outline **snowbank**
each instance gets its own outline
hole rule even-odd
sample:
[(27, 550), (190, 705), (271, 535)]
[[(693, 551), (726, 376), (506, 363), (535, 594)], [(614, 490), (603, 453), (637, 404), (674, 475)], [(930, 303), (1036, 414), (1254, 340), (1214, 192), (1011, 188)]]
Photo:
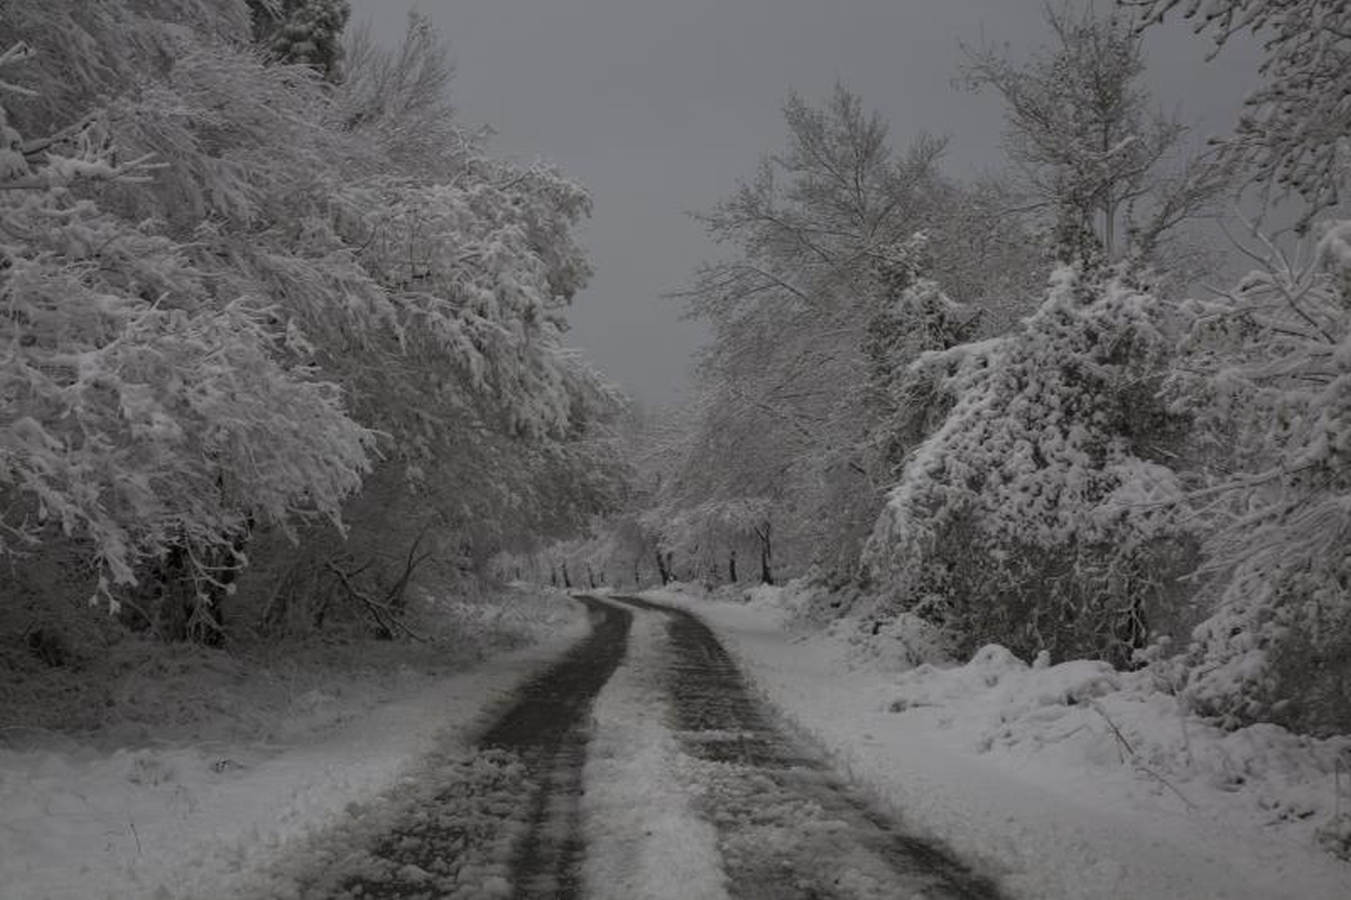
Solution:
[(348, 805), (373, 799), (434, 744), (471, 739), (482, 714), (510, 693), (512, 688), (587, 632), (586, 616), (578, 605), (557, 600), (530, 613), (518, 604), (510, 609), (521, 637), (550, 635), (543, 643), (496, 656), (473, 670), (432, 680), (410, 673), (386, 692), (307, 692), (291, 706), (292, 721), (269, 728), (270, 740), (200, 742), (103, 751), (79, 745), (21, 751), (0, 749), (0, 883), (5, 900), (97, 900), (101, 898), (219, 898), (230, 895), (245, 877), (273, 861)]
[[(1151, 685), (1145, 675), (1118, 673), (1099, 663), (1026, 664), (997, 646), (986, 647), (967, 665), (943, 668), (928, 663), (897, 674), (894, 656), (860, 653), (857, 622), (822, 634), (792, 633), (788, 615), (766, 595), (753, 604), (698, 600), (670, 591), (650, 591), (643, 596), (692, 608), (714, 626), (763, 694), (832, 755), (838, 765), (894, 809), (911, 828), (941, 840), (995, 874), (1014, 896), (1033, 898), (1342, 898), (1351, 896), (1351, 867), (1319, 849), (1317, 829), (1330, 826), (1337, 807), (1334, 771), (1351, 763), (1351, 740), (1311, 741), (1267, 725), (1226, 734), (1183, 714), (1172, 697)], [(1341, 811), (1351, 808), (1351, 785), (1343, 775)]]

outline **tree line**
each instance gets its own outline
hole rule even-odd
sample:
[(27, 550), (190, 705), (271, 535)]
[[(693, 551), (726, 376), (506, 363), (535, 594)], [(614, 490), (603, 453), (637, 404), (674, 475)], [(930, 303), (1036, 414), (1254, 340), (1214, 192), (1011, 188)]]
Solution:
[(365, 30), (350, 30), (346, 0), (46, 0), (0, 6), (0, 374), (0, 595), (36, 622), (77, 596), (113, 610), (126, 624), (164, 638), (222, 643), (234, 628), (271, 633), (308, 632), (339, 616), (361, 618), (383, 635), (399, 634), (411, 576), (425, 564), (473, 574), (504, 547), (568, 532), (611, 503), (619, 484), (607, 425), (620, 405), (614, 391), (561, 343), (568, 303), (592, 273), (574, 232), (591, 207), (587, 190), (547, 164), (521, 165), (490, 154), (483, 131), (460, 122), (447, 98), (452, 71), (444, 42), (426, 19), (414, 15), (396, 47), (380, 47)]
[[(963, 46), (957, 83), (1002, 100), (1010, 174), (963, 183), (942, 172), (943, 140), (924, 135), (897, 149), (884, 122), (843, 86), (819, 105), (793, 95), (783, 110), (789, 140), (700, 220), (726, 253), (701, 268), (679, 298), (713, 333), (697, 362), (694, 398), (679, 408), (633, 417), (623, 430), (634, 487), (620, 512), (596, 523), (592, 537), (553, 546), (540, 568), (565, 560), (623, 583), (805, 580), (819, 592), (819, 613), (879, 624), (908, 614), (936, 624), (958, 656), (995, 641), (1026, 657), (1100, 658), (1126, 668), (1148, 664), (1194, 708), (1230, 725), (1269, 720), (1316, 732), (1351, 729), (1351, 599), (1347, 551), (1351, 225), (1338, 216), (1351, 162), (1351, 8), (1335, 0), (1125, 0), (1108, 9), (1048, 6), (1046, 44), (1027, 55), (992, 45)], [(1261, 42), (1263, 80), (1228, 136), (1202, 145), (1145, 90), (1144, 37), (1169, 16), (1188, 20), (1220, 50), (1244, 30)], [(1215, 222), (1230, 239), (1220, 248), (1208, 245), (1199, 221)]]

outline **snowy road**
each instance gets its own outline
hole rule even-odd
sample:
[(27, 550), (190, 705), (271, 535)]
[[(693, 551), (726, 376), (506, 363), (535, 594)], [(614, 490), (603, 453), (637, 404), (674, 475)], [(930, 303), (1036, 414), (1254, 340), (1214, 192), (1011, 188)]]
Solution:
[(591, 634), (521, 689), (518, 700), (479, 740), (477, 753), (466, 759), (450, 759), (428, 769), (436, 784), (427, 786), (391, 818), (382, 835), (369, 846), (331, 853), (322, 870), (303, 875), (296, 890), (300, 898), (569, 898), (579, 896), (578, 873), (583, 851), (578, 820), (578, 804), (587, 738), (586, 712), (623, 657), (633, 614), (610, 604), (583, 598), (592, 616)]
[(710, 629), (688, 612), (632, 598), (618, 598), (633, 606), (666, 615), (670, 652), (664, 679), (671, 701), (671, 719), (688, 762), (684, 765), (698, 809), (715, 824), (731, 897), (783, 900), (815, 898), (987, 898), (999, 896), (993, 886), (936, 848), (904, 834), (860, 794), (842, 781), (820, 758), (775, 726), (771, 712), (748, 691), (744, 678)]
[(581, 597), (592, 615), (592, 633), (520, 691), (515, 702), (481, 737), (474, 752), (429, 765), (413, 798), (382, 814), (383, 827), (344, 849), (336, 839), (320, 870), (303, 875), (288, 895), (309, 898), (573, 897), (718, 898), (997, 898), (993, 886), (938, 849), (901, 833), (889, 819), (835, 774), (816, 753), (778, 728), (773, 712), (755, 698), (714, 634), (691, 614), (638, 599)]

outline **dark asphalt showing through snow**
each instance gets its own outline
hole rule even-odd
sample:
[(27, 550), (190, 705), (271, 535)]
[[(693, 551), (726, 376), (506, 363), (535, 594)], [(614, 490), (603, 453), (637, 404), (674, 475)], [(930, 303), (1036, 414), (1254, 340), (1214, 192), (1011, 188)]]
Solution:
[(901, 898), (996, 900), (996, 888), (936, 846), (902, 833), (884, 813), (836, 776), (821, 757), (777, 725), (769, 707), (754, 697), (736, 666), (711, 630), (691, 613), (634, 598), (616, 597), (612, 603), (581, 595), (591, 617), (592, 633), (517, 692), (516, 700), (478, 742), (475, 754), (450, 752), (429, 757), (424, 773), (345, 838), (339, 831), (324, 846), (320, 864), (298, 874), (286, 896), (306, 900), (477, 898), (575, 898), (583, 895), (581, 874), (584, 852), (579, 803), (593, 701), (625, 657), (634, 611), (666, 616), (668, 640), (659, 677), (666, 688), (670, 725), (682, 747), (672, 766), (697, 811), (715, 826), (730, 896), (744, 900), (895, 900)]
[(716, 826), (733, 897), (781, 900), (857, 897), (961, 898), (965, 900), (991, 900), (1000, 896), (993, 884), (963, 866), (939, 847), (903, 833), (857, 791), (835, 777), (825, 762), (775, 725), (765, 705), (752, 696), (741, 673), (710, 629), (692, 613), (635, 598), (615, 597), (638, 608), (666, 614), (672, 654), (667, 676), (673, 706), (672, 717), (685, 751), (696, 760), (688, 770), (696, 775), (698, 804)]
[(517, 692), (517, 700), (480, 739), (473, 757), (434, 760), (421, 784), (393, 810), (380, 811), (389, 820), (372, 841), (345, 853), (336, 847), (323, 870), (301, 874), (296, 894), (303, 900), (345, 900), (379, 898), (406, 900), (486, 900), (490, 898), (572, 898), (579, 896), (583, 844), (580, 837), (579, 804), (590, 705), (623, 659), (633, 615), (627, 608), (580, 597), (589, 609), (591, 633)]

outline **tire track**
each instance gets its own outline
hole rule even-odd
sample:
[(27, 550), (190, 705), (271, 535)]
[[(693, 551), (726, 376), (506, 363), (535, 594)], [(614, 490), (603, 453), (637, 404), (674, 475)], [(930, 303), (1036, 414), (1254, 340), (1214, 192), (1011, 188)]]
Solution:
[(825, 762), (790, 739), (752, 695), (735, 664), (710, 629), (687, 611), (629, 597), (614, 597), (636, 607), (665, 613), (672, 657), (667, 674), (672, 720), (687, 755), (685, 771), (704, 813), (718, 829), (720, 846), (733, 897), (771, 900), (807, 900), (811, 898), (881, 898), (918, 897), (951, 900), (994, 900), (1000, 896), (994, 885), (930, 843), (904, 833), (859, 792), (836, 777)]
[(421, 782), (400, 792), (396, 810), (378, 809), (373, 816), (386, 818), (376, 837), (343, 854), (340, 838), (325, 860), (328, 865), (299, 877), (295, 896), (307, 900), (450, 898), (576, 898), (580, 889), (580, 863), (584, 847), (581, 836), (578, 803), (588, 735), (586, 726), (591, 703), (625, 656), (632, 611), (589, 598), (577, 598), (589, 608), (592, 633), (518, 691), (518, 699), (478, 740), (476, 753), (469, 758), (433, 757)]

